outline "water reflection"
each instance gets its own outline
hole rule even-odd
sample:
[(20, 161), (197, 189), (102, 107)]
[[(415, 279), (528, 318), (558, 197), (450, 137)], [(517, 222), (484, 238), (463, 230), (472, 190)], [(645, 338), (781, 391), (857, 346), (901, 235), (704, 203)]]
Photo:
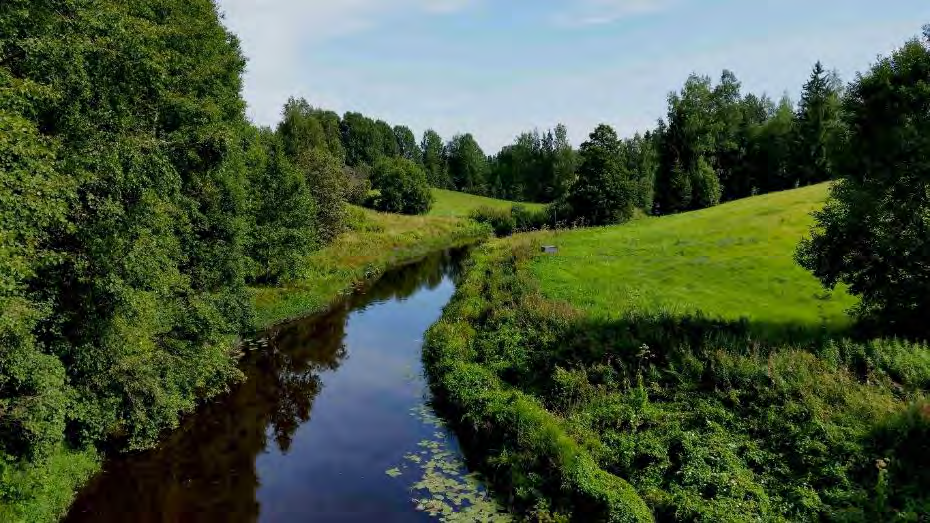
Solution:
[[(76, 501), (66, 522), (136, 522), (213, 521), (234, 522), (315, 520), (365, 520), (375, 513), (394, 512), (398, 521), (410, 520), (417, 513), (404, 513), (411, 501), (403, 488), (394, 488), (383, 472), (385, 464), (415, 445), (431, 429), (409, 425), (409, 410), (423, 403), (424, 383), (396, 371), (402, 364), (419, 376), (419, 339), (450, 297), (464, 252), (458, 251), (433, 255), (420, 263), (392, 271), (375, 284), (324, 315), (273, 329), (251, 344), (241, 366), (248, 379), (229, 394), (203, 407), (155, 450), (132, 456), (114, 458)], [(325, 390), (327, 401), (317, 401)]]

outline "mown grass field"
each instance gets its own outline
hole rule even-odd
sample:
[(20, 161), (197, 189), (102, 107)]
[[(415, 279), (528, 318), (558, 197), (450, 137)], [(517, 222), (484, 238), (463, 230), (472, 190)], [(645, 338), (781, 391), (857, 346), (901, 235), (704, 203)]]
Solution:
[[(427, 335), (424, 355), (428, 376), (448, 419), (461, 420), (455, 427), (471, 459), (516, 513), (540, 521), (774, 521), (917, 521), (930, 512), (930, 402), (930, 348), (925, 344), (848, 338), (846, 309), (856, 302), (842, 291), (827, 296), (813, 278), (793, 264), (793, 251), (811, 223), (809, 213), (824, 203), (826, 185), (750, 199), (699, 212), (600, 229), (537, 233), (492, 241), (474, 253), (451, 304)], [(557, 244), (558, 255), (541, 254), (540, 245)]]
[(491, 235), (489, 230), (469, 220), (451, 217), (429, 216), (405, 216), (381, 213), (354, 207), (350, 209), (353, 216), (351, 230), (343, 234), (334, 243), (308, 256), (301, 280), (278, 286), (252, 288), (256, 306), (256, 325), (264, 328), (275, 323), (320, 312), (345, 294), (352, 291), (355, 285), (370, 279), (396, 265), (415, 260), (434, 251), (476, 241)]
[(827, 293), (812, 275), (797, 265), (793, 258), (795, 248), (812, 224), (811, 212), (821, 207), (827, 196), (829, 187), (825, 184), (796, 190), (750, 198), (696, 212), (667, 217), (644, 219), (622, 226), (578, 230), (544, 236), (543, 241), (559, 246), (558, 255), (535, 258), (531, 268), (546, 297), (567, 302), (592, 314), (604, 317), (616, 317), (632, 311), (641, 312), (701, 313), (728, 319), (744, 318), (768, 324), (826, 325), (832, 328), (841, 328), (849, 323), (848, 311), (857, 301), (841, 289)]
[(433, 189), (435, 200), (433, 207), (429, 215), (435, 217), (467, 217), (475, 210), (481, 207), (489, 207), (497, 209), (509, 209), (515, 205), (522, 205), (528, 209), (537, 210), (543, 209), (546, 205), (529, 203), (520, 203), (490, 198), (452, 191), (439, 189)]

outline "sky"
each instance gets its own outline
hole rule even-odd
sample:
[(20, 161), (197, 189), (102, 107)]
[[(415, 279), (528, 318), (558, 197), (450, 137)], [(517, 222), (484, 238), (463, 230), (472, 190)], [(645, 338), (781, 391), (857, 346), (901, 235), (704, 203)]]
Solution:
[(652, 128), (666, 113), (668, 92), (679, 90), (691, 72), (718, 78), (724, 68), (733, 71), (742, 82), (744, 92), (796, 98), (817, 59), (847, 80), (922, 31), (920, 26), (930, 22), (930, 0), (217, 0), (226, 25), (239, 36), (248, 65), (243, 87), (250, 117), (256, 124), (275, 126), (288, 96), (304, 97), (314, 106), (341, 112), (354, 111), (412, 128), (418, 136), (431, 127), (447, 139), (458, 133), (471, 132), (490, 155), (525, 131), (567, 124), (572, 141), (578, 145), (600, 122), (612, 125), (622, 137)]

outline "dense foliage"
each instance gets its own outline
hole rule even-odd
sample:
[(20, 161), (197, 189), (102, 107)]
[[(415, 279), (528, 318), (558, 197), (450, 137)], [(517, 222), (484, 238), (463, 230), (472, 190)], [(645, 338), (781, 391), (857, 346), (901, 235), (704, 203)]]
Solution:
[[(862, 299), (861, 312), (878, 320), (892, 332), (928, 335), (926, 321), (930, 314), (930, 215), (930, 30), (928, 26), (924, 40), (913, 40), (889, 57), (882, 59), (850, 87), (844, 109), (849, 130), (848, 142), (840, 155), (835, 155), (838, 169), (845, 174), (834, 187), (832, 196), (825, 209), (817, 214), (817, 226), (812, 237), (801, 245), (797, 258), (830, 288), (842, 283)], [(829, 167), (818, 151), (815, 165), (818, 171)]]
[(374, 208), (381, 211), (402, 214), (415, 215), (428, 213), (432, 206), (433, 198), (425, 173), (421, 167), (412, 161), (404, 158), (386, 158), (379, 161), (374, 167), (371, 177), (373, 188), (379, 192), (374, 201)]
[[(340, 158), (339, 119), (294, 101), (287, 106), (281, 133), (255, 129), (245, 121), (240, 79), (245, 64), (236, 38), (225, 30), (212, 0), (146, 0), (137, 2), (53, 0), (31, 1), (12, 0), (0, 8), (0, 340), (0, 514), (13, 519), (52, 519), (89, 466), (87, 454), (69, 456), (70, 450), (108, 446), (133, 450), (150, 446), (200, 399), (220, 393), (239, 376), (231, 350), (232, 337), (252, 324), (252, 301), (245, 284), (293, 278), (305, 254), (342, 230), (344, 172)], [(304, 125), (297, 117), (307, 113), (321, 125)], [(81, 466), (60, 466), (69, 458)], [(34, 501), (45, 494), (55, 502)]]

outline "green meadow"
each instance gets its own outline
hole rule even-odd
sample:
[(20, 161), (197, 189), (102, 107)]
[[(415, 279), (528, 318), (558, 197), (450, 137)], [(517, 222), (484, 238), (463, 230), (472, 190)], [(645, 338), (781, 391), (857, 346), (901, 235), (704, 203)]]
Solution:
[(849, 324), (847, 310), (856, 304), (856, 300), (841, 290), (826, 292), (815, 278), (794, 261), (793, 254), (798, 242), (808, 233), (813, 221), (810, 213), (822, 206), (830, 185), (822, 185), (750, 198), (699, 211), (665, 217), (641, 219), (627, 225), (549, 234), (540, 238), (559, 247), (558, 255), (535, 258), (531, 272), (541, 283), (543, 294), (549, 298), (568, 302), (590, 314), (606, 317), (616, 317), (633, 311), (643, 313), (669, 312), (677, 314), (699, 313), (733, 320), (742, 318), (776, 324), (826, 325), (839, 328)]
[(519, 203), (441, 189), (432, 189), (435, 200), (429, 215), (436, 217), (466, 217), (479, 208), (486, 207), (503, 210), (508, 210), (515, 205), (520, 205), (532, 210), (540, 210), (544, 208), (543, 204)]

